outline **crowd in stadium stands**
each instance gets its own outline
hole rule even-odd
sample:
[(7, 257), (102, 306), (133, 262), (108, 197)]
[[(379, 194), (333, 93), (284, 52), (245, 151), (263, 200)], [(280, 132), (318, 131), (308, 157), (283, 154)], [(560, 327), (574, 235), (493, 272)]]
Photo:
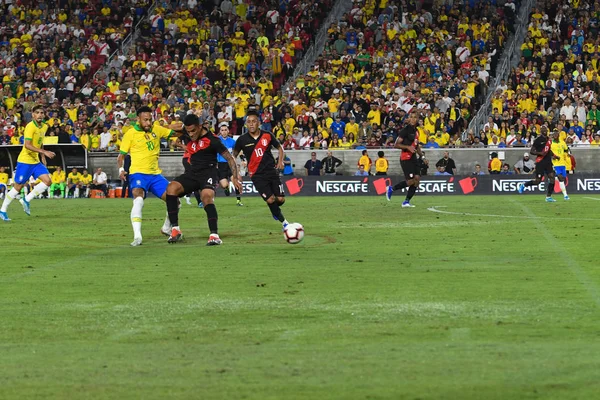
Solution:
[[(103, 0), (71, 5), (67, 12), (60, 1), (56, 8), (11, 5), (4, 15), (3, 33), (6, 40), (3, 76), (2, 123), (6, 133), (0, 140), (17, 144), (29, 110), (36, 103), (48, 104), (51, 141), (81, 143), (91, 151), (117, 151), (122, 133), (132, 126), (137, 106), (148, 105), (154, 109), (157, 123), (167, 124), (193, 111), (213, 127), (227, 121), (233, 135), (242, 133), (245, 113), (251, 109), (259, 110), (264, 130), (271, 130), (287, 149), (338, 149), (391, 147), (409, 111), (421, 112), (419, 131), (424, 147), (461, 147), (460, 137), (475, 109), (511, 28), (518, 8), (511, 0), (500, 6), (495, 0), (439, 1), (430, 9), (421, 8), (422, 2), (409, 2), (401, 8), (386, 0), (356, 0), (349, 14), (330, 28), (326, 49), (308, 73), (293, 82), (291, 93), (281, 91), (282, 85), (290, 76), (333, 4), (332, 0), (318, 1), (244, 0), (235, 3), (191, 0), (161, 4), (140, 28), (142, 39), (128, 56), (119, 54), (108, 63), (108, 75), (100, 75), (83, 90), (83, 84), (101, 64), (138, 17), (145, 13), (145, 3)], [(38, 33), (47, 29), (51, 34)]]
[[(106, 61), (111, 53), (118, 47), (123, 39), (131, 30), (135, 22), (144, 16), (147, 10), (147, 2), (138, 0), (108, 0), (70, 1), (62, 0), (46, 2), (24, 1), (4, 2), (0, 5), (0, 72), (2, 76), (0, 112), (0, 126), (4, 134), (0, 142), (5, 144), (7, 135), (11, 144), (22, 144), (22, 130), (30, 118), (30, 110), (36, 104), (43, 104), (49, 107), (48, 123), (51, 127), (50, 135), (64, 134), (63, 141), (67, 141), (68, 131), (74, 132), (76, 127), (82, 131), (88, 130), (100, 113), (100, 109), (87, 115), (73, 109), (76, 99), (80, 103), (93, 93), (83, 88), (85, 83)], [(88, 102), (90, 112), (94, 103)]]
[[(599, 67), (600, 41), (598, 37), (600, 25), (600, 3), (589, 0), (575, 0), (568, 2), (538, 2), (538, 8), (531, 13), (527, 35), (521, 48), (522, 57), (518, 66), (512, 70), (507, 82), (503, 82), (492, 98), (492, 113), (477, 144), (495, 147), (519, 147), (530, 146), (543, 125), (560, 132), (560, 137), (570, 146), (583, 147), (600, 146), (600, 113), (597, 94), (600, 88)], [(467, 144), (475, 145), (477, 138), (470, 134)]]

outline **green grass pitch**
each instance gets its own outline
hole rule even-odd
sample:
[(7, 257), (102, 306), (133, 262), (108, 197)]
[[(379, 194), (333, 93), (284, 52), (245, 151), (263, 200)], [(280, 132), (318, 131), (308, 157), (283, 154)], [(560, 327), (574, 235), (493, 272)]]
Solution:
[(307, 233), (303, 244), (288, 245), (260, 198), (244, 198), (245, 207), (235, 207), (235, 198), (217, 198), (222, 247), (205, 247), (208, 234), (204, 210), (183, 205), (180, 222), (186, 241), (172, 246), (158, 233), (166, 211), (162, 201), (147, 199), (144, 211), (144, 246), (131, 249), (130, 200), (33, 200), (31, 217), (26, 216), (17, 202), (8, 209), (13, 222), (0, 224), (0, 399), (562, 399), (592, 399), (600, 393), (600, 214), (600, 197), (573, 196), (570, 202), (545, 203), (543, 196), (432, 197), (416, 195), (413, 209), (401, 209), (401, 198), (360, 197), (289, 198), (283, 209), (288, 220), (302, 223)]

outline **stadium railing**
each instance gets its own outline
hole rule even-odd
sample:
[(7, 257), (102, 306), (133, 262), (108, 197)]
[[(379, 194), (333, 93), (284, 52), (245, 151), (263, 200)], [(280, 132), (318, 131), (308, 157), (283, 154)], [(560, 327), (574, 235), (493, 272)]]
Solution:
[(328, 30), (331, 25), (338, 22), (352, 7), (352, 2), (347, 0), (337, 0), (327, 18), (321, 26), (313, 43), (306, 52), (303, 58), (296, 66), (293, 74), (282, 87), (282, 93), (290, 94), (292, 92), (291, 88), (299, 77), (306, 74), (311, 66), (314, 65), (317, 58), (323, 51), (328, 38)]
[(496, 75), (491, 84), (488, 85), (485, 100), (475, 116), (468, 125), (467, 129), (463, 132), (462, 139), (466, 140), (470, 131), (474, 132), (477, 136), (483, 129), (483, 127), (491, 113), (491, 107), (492, 97), (502, 81), (507, 79), (512, 67), (518, 64), (521, 54), (521, 46), (523, 43), (526, 35), (529, 22), (529, 16), (533, 7), (535, 4), (535, 0), (524, 0), (520, 7), (514, 34), (509, 39), (509, 44), (500, 59), (496, 71)]

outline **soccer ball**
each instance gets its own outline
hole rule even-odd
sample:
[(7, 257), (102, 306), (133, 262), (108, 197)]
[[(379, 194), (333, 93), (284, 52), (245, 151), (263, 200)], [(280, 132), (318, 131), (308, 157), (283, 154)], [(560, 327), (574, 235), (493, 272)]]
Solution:
[(285, 229), (283, 233), (286, 241), (291, 244), (298, 244), (303, 240), (304, 236), (304, 229), (302, 225), (298, 223), (290, 223)]

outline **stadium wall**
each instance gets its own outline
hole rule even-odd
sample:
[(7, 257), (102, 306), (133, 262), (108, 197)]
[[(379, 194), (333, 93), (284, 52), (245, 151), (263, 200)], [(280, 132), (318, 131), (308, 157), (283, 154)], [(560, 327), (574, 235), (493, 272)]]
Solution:
[[(457, 166), (457, 174), (462, 175), (470, 175), (474, 169), (476, 164), (480, 164), (483, 171), (487, 171), (487, 165), (490, 153), (497, 152), (501, 160), (510, 164), (511, 168), (523, 157), (524, 153), (530, 151), (525, 148), (514, 149), (425, 149), (424, 153), (429, 162), (429, 175), (433, 175), (435, 171), (435, 163), (443, 157), (444, 151), (449, 151)], [(600, 148), (575, 149), (572, 152), (576, 160), (576, 173), (589, 173), (600, 172)], [(88, 162), (91, 169), (101, 167), (111, 179), (118, 179), (118, 171), (116, 165), (117, 153), (88, 153)], [(174, 177), (183, 172), (182, 161), (182, 152), (161, 152), (159, 163), (166, 177)], [(353, 175), (357, 169), (357, 163), (361, 155), (361, 150), (334, 150), (333, 155), (344, 162), (338, 170), (345, 175)], [(311, 150), (294, 150), (286, 152), (294, 166), (294, 172), (296, 176), (305, 176), (304, 163), (310, 159)], [(393, 176), (402, 174), (399, 161), (399, 150), (391, 149), (381, 149), (391, 165), (387, 175)], [(377, 158), (378, 149), (369, 149), (368, 154), (374, 163)], [(316, 150), (317, 158), (322, 159), (327, 155), (325, 150)]]

